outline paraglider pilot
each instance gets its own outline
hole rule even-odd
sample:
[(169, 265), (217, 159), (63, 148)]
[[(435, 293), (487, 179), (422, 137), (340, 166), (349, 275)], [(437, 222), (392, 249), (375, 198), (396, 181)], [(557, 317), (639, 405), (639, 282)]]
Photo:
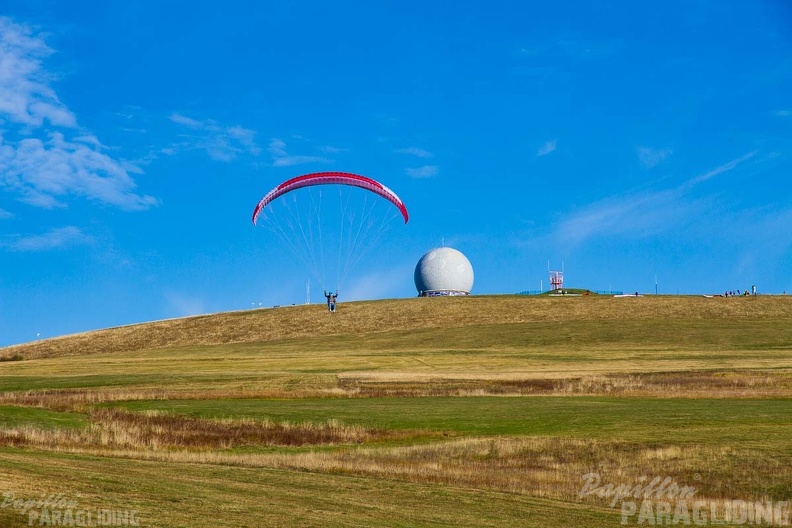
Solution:
[(327, 299), (328, 311), (332, 313), (336, 313), (336, 299), (338, 295), (338, 290), (334, 293), (328, 293), (324, 290), (324, 295)]

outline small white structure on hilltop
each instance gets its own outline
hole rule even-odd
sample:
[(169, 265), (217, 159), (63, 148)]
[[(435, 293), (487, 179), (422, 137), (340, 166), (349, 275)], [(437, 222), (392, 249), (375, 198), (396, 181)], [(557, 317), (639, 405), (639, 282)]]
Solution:
[(419, 296), (444, 296), (469, 295), (472, 289), (474, 278), (474, 274), (472, 266), (468, 259), (458, 250), (448, 247), (439, 247), (431, 250), (422, 256), (416, 266), (414, 276), (415, 285)]

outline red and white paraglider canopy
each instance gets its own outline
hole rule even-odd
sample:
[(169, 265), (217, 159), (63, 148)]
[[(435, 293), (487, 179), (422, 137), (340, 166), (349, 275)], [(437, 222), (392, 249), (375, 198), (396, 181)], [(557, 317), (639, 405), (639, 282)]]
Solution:
[(291, 191), (305, 187), (332, 184), (358, 187), (372, 192), (384, 198), (394, 204), (402, 214), (405, 224), (409, 219), (408, 211), (402, 200), (391, 190), (377, 181), (367, 177), (355, 174), (343, 172), (318, 172), (295, 177), (282, 183), (267, 193), (257, 204), (252, 216), (252, 221), (255, 225), (259, 214), (270, 202)]

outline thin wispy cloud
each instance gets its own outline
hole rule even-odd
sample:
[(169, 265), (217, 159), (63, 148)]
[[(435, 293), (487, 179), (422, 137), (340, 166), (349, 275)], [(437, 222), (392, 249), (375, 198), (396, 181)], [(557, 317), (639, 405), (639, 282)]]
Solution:
[(14, 214), (3, 209), (0, 209), (0, 220), (4, 219), (8, 219), (14, 217)]
[(792, 116), (792, 110), (779, 110), (775, 112), (775, 115), (779, 117), (788, 117)]
[(349, 149), (331, 146), (321, 146), (320, 148), (319, 146), (319, 151), (326, 154), (337, 154), (341, 153), (348, 152)]
[(557, 140), (553, 140), (546, 141), (537, 151), (535, 156), (539, 157), (545, 156), (553, 152), (557, 149)]
[(555, 230), (555, 237), (572, 246), (599, 236), (611, 236), (632, 233), (639, 233), (644, 236), (652, 234), (687, 215), (685, 208), (677, 199), (679, 194), (671, 190), (649, 193), (639, 193), (607, 199), (597, 202), (575, 213), (558, 224)]
[(19, 237), (3, 245), (8, 249), (17, 252), (39, 252), (73, 248), (74, 247), (93, 243), (93, 238), (83, 233), (78, 227), (70, 226), (61, 228), (53, 229), (43, 234)]
[(52, 125), (68, 127), (76, 127), (76, 117), (60, 100), (50, 84), (53, 78), (42, 66), (42, 60), (54, 53), (41, 36), (35, 34), (30, 27), (17, 24), (7, 17), (0, 17), (0, 113), (12, 122), (39, 128), (46, 122)]
[(509, 69), (512, 74), (535, 79), (543, 83), (571, 83), (584, 82), (583, 72), (589, 67), (597, 62), (611, 60), (618, 55), (624, 47), (624, 41), (619, 39), (593, 39), (589, 36), (562, 31), (551, 35), (538, 33), (530, 40), (526, 40), (521, 47), (512, 52), (515, 62)]
[(410, 168), (405, 169), (407, 176), (417, 179), (436, 177), (439, 172), (439, 167), (435, 165), (425, 165), (420, 167)]
[(649, 169), (653, 168), (670, 157), (673, 152), (672, 149), (668, 148), (659, 149), (645, 146), (640, 146), (636, 148), (637, 157), (642, 166)]
[(142, 210), (158, 204), (158, 200), (150, 196), (140, 195), (135, 192), (136, 184), (121, 163), (85, 144), (69, 141), (60, 132), (53, 132), (46, 139), (32, 138), (24, 139), (14, 144), (4, 143), (0, 137), (0, 186), (16, 195), (20, 201), (37, 207), (48, 208), (62, 207), (67, 204), (62, 200), (69, 196), (80, 196), (129, 210)]
[(754, 157), (759, 151), (755, 150), (740, 157), (730, 161), (720, 166), (694, 178), (685, 183), (682, 187), (686, 190), (694, 186), (711, 179), (721, 174), (732, 170), (742, 163)]
[(520, 57), (536, 62), (552, 63), (556, 65), (573, 61), (584, 61), (602, 59), (613, 55), (624, 47), (624, 42), (618, 39), (596, 40), (566, 32), (561, 32), (551, 38), (544, 36), (537, 36), (534, 42), (529, 42), (517, 49), (517, 53)]
[(183, 134), (189, 140), (177, 145), (183, 148), (202, 150), (206, 151), (210, 158), (217, 161), (232, 161), (240, 154), (246, 152), (255, 156), (261, 154), (261, 148), (255, 143), (255, 131), (236, 125), (224, 125), (212, 119), (202, 120), (195, 119), (178, 113), (172, 113), (168, 118), (174, 123), (193, 131), (192, 135)]
[(431, 158), (435, 155), (433, 153), (421, 148), (415, 147), (410, 147), (406, 148), (396, 149), (394, 152), (401, 154), (406, 154), (426, 159)]
[(273, 166), (278, 167), (284, 167), (314, 163), (328, 163), (332, 160), (320, 156), (302, 155), (293, 155), (288, 153), (286, 149), (286, 143), (282, 140), (278, 138), (273, 138), (268, 147), (268, 151), (273, 159)]
[(701, 209), (707, 206), (703, 201), (690, 197), (690, 192), (698, 185), (719, 175), (735, 169), (742, 163), (752, 158), (757, 152), (751, 152), (684, 182), (676, 187), (652, 191), (636, 192), (608, 198), (594, 203), (570, 215), (557, 224), (552, 238), (561, 240), (570, 245), (575, 245), (596, 237), (620, 235), (634, 235), (645, 236), (665, 231), (697, 216)]
[(199, 129), (203, 128), (203, 122), (182, 115), (177, 113), (174, 113), (169, 116), (169, 118), (172, 122), (191, 128), (195, 129)]
[(58, 97), (51, 84), (54, 78), (44, 67), (44, 59), (52, 53), (41, 35), (36, 34), (29, 27), (15, 23), (11, 19), (0, 17), (0, 121), (5, 121), (6, 129), (0, 137), (0, 189), (15, 196), (19, 200), (38, 207), (51, 208), (66, 205), (64, 199), (74, 196), (82, 197), (127, 209), (144, 209), (158, 203), (153, 197), (136, 194), (136, 184), (122, 163), (103, 152), (104, 148), (94, 135), (78, 126), (76, 117)]

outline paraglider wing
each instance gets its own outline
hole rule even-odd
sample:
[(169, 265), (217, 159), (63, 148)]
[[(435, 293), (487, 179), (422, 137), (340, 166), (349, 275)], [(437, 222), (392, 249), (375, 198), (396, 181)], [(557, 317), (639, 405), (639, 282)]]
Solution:
[(270, 202), (291, 191), (305, 187), (320, 185), (338, 184), (358, 187), (372, 192), (386, 199), (399, 209), (406, 224), (409, 218), (406, 207), (399, 197), (391, 190), (373, 179), (351, 173), (339, 172), (321, 172), (303, 175), (287, 180), (270, 191), (259, 201), (253, 213), (252, 220), (254, 226), (260, 213)]

